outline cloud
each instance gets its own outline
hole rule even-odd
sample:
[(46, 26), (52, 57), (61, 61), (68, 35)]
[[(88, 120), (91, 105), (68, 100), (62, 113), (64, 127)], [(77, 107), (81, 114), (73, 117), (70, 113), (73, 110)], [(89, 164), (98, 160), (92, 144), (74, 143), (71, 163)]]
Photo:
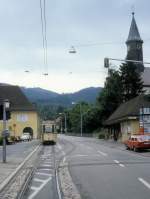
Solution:
[[(1, 73), (1, 81), (27, 86), (40, 86), (44, 88), (55, 90), (61, 92), (73, 91), (88, 86), (94, 86), (103, 85), (105, 78), (105, 72), (96, 72), (104, 70), (103, 65), (104, 57), (125, 58), (126, 54), (126, 47), (125, 43), (128, 33), (131, 20), (131, 7), (134, 3), (136, 10), (136, 17), (140, 32), (143, 39), (147, 39), (150, 35), (149, 22), (149, 9), (150, 3), (146, 0), (104, 0), (64, 0), (46, 1), (47, 5), (46, 9), (47, 25), (48, 53), (48, 67), (49, 75), (46, 80), (42, 74), (48, 69), (43, 66), (43, 55), (41, 29), (39, 1), (35, 0), (24, 0), (20, 1), (16, 0), (6, 0), (1, 2), (0, 13), (1, 34), (0, 41), (0, 51), (1, 57), (0, 61)], [(149, 59), (149, 52), (150, 50), (148, 41), (145, 42), (144, 55), (147, 60)], [(76, 45), (77, 53), (73, 55), (67, 52), (71, 45)], [(27, 76), (24, 70), (30, 70), (31, 73)], [(108, 45), (101, 44), (99, 43), (112, 42), (112, 44)], [(87, 45), (93, 43), (98, 45)], [(70, 71), (73, 75), (68, 75)], [(81, 44), (88, 44), (85, 46)], [(114, 63), (118, 65), (121, 63)]]

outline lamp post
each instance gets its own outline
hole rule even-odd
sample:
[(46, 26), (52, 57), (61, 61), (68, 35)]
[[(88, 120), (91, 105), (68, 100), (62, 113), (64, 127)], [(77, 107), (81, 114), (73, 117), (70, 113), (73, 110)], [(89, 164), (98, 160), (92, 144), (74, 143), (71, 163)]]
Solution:
[(83, 135), (83, 120), (82, 107), (81, 103), (79, 104), (80, 106), (80, 126), (81, 124), (80, 128), (81, 138)]
[(6, 163), (6, 137), (8, 136), (7, 125), (7, 121), (6, 110), (9, 109), (10, 105), (9, 100), (5, 99), (3, 102), (3, 163)]

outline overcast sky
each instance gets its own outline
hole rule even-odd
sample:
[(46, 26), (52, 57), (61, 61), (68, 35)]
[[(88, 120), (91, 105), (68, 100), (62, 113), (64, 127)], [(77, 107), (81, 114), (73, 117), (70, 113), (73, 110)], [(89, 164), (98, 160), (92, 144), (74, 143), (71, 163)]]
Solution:
[[(136, 21), (142, 38), (144, 41), (144, 61), (150, 61), (150, 11), (149, 13), (150, 4), (150, 0), (46, 0), (47, 33), (48, 47), (48, 70), (49, 75), (45, 77), (43, 74), (47, 71), (43, 64), (43, 58), (42, 39), (40, 17), (40, 7), (39, 0), (0, 0), (0, 67), (1, 71), (0, 82), (29, 87), (39, 87), (58, 92), (73, 92), (86, 87), (97, 86), (103, 86), (107, 72), (103, 65), (104, 57), (121, 58), (125, 58), (126, 54), (126, 47), (125, 42), (127, 38), (131, 21), (131, 13), (134, 5)], [(71, 45), (76, 46), (77, 54), (69, 54), (68, 51)], [(30, 70), (28, 74), (23, 71)], [(112, 64), (116, 64), (114, 61)]]

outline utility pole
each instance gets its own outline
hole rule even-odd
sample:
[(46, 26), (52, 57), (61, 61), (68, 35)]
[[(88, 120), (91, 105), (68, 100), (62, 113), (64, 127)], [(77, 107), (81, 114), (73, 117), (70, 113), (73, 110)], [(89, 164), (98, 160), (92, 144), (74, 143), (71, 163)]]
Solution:
[(3, 104), (3, 163), (6, 163), (6, 138), (5, 134), (6, 128), (6, 114), (5, 101)]
[(72, 102), (73, 106), (74, 104), (78, 104), (80, 108), (80, 134), (82, 138), (83, 135), (83, 118), (82, 109), (82, 105), (80, 101), (80, 103)]
[(67, 118), (66, 113), (64, 113), (65, 121), (65, 133), (67, 133)]
[(79, 106), (80, 104), (80, 132), (81, 138), (83, 135), (83, 119), (82, 110), (82, 106), (80, 102)]
[(7, 129), (7, 119), (6, 110), (10, 108), (9, 107), (10, 105), (8, 100), (4, 100), (3, 103), (3, 134), (2, 132), (3, 136), (3, 163), (6, 163), (6, 137), (7, 137), (9, 133)]

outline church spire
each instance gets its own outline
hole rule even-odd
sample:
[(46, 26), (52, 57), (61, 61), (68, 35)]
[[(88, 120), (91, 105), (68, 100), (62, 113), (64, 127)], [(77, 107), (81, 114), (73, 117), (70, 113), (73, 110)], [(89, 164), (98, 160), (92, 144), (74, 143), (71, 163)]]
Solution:
[(132, 13), (132, 20), (129, 33), (128, 38), (126, 42), (127, 43), (134, 41), (139, 41), (143, 43), (143, 42), (140, 36), (137, 25), (135, 19), (134, 15), (136, 14), (133, 12)]
[[(132, 14), (132, 20), (129, 33), (128, 38), (126, 42), (127, 48), (127, 54), (126, 59), (131, 60), (142, 61), (143, 63), (143, 41), (140, 36), (137, 25), (135, 20), (134, 13), (133, 11)], [(138, 71), (141, 72), (145, 69), (144, 68), (143, 64), (136, 64), (137, 68)]]

